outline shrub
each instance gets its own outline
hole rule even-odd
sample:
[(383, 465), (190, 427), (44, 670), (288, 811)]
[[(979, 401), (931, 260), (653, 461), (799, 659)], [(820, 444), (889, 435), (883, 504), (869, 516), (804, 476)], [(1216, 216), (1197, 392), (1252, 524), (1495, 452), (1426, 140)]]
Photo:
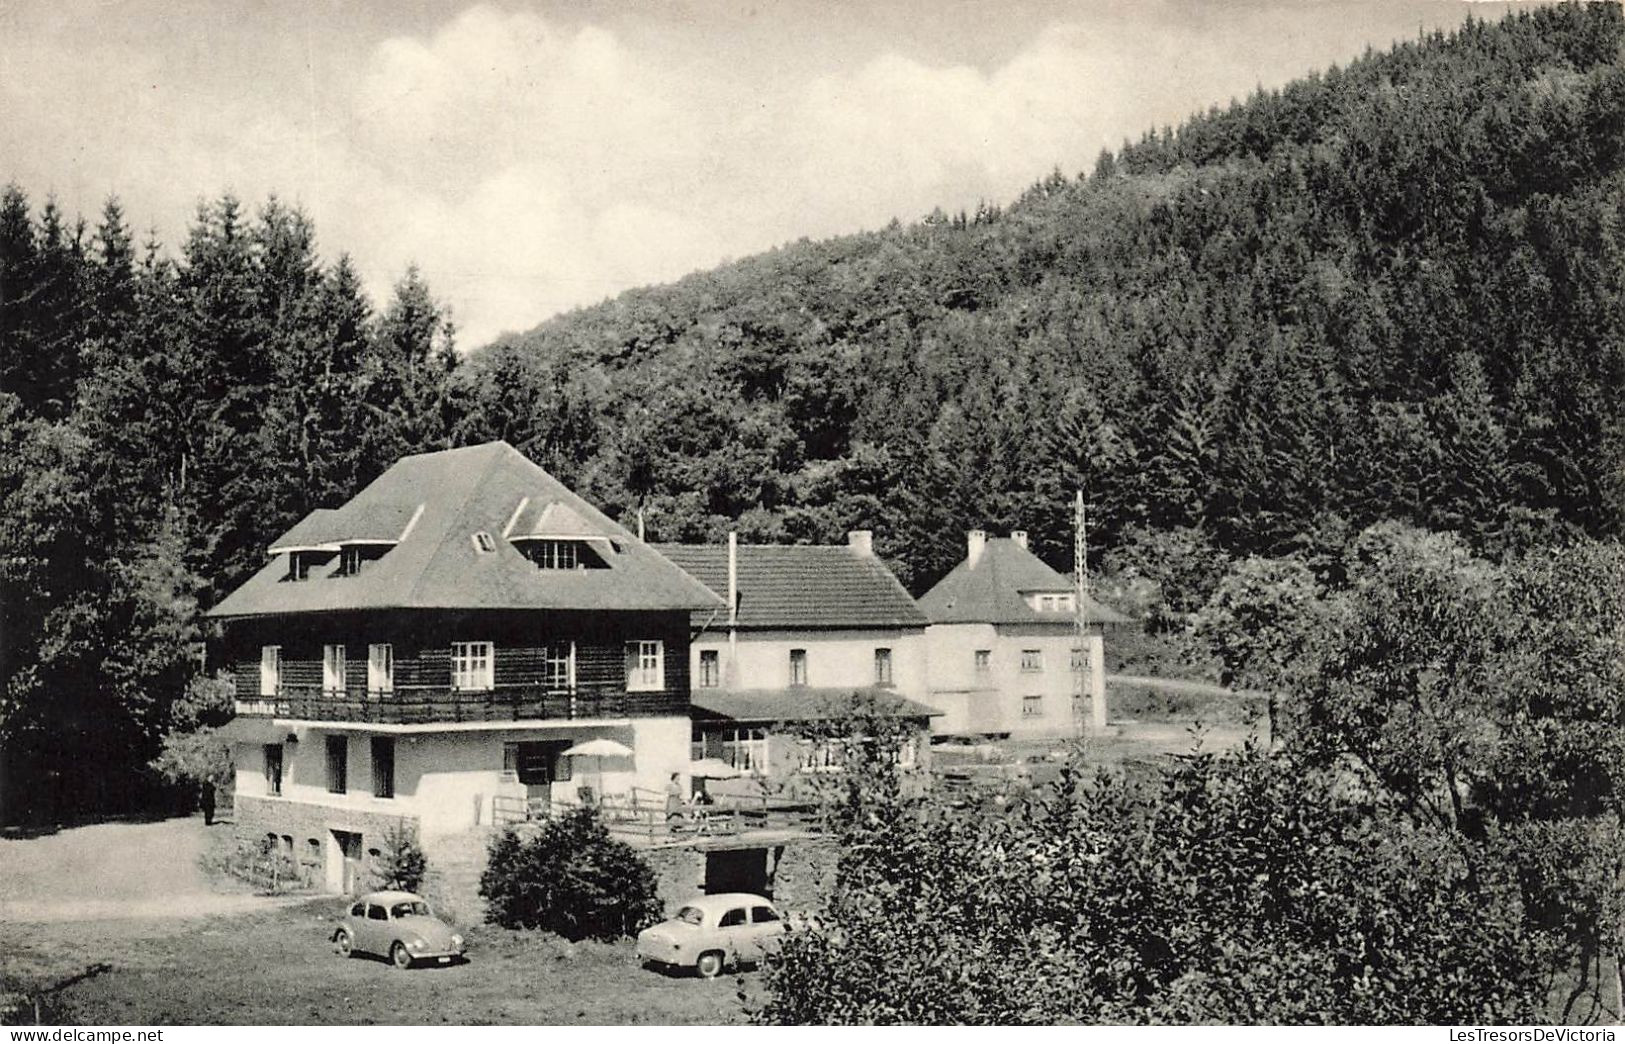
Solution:
[(836, 887), (826, 912), (808, 928), (793, 931), (766, 970), (767, 1001), (754, 1018), (778, 1024), (871, 1023), (941, 1024), (1082, 1023), (1462, 1023), (1539, 1021), (1549, 984), (1550, 940), (1521, 921), (1515, 886), (1492, 867), (1468, 857), (1437, 827), (1405, 822), (1340, 793), (1334, 776), (1252, 749), (1231, 756), (1189, 756), (1144, 785), (1104, 772), (1088, 780), (1070, 768), (1053, 793), (995, 816), (935, 799), (873, 805), (844, 832)]
[(416, 832), (402, 820), (385, 832), (375, 872), (382, 888), (419, 893), (427, 871), (427, 859), (417, 840)]
[(480, 895), (486, 900), (488, 920), (506, 928), (543, 928), (573, 941), (589, 938), (607, 940), (633, 935), (659, 919), (663, 907), (657, 895), (654, 871), (627, 845), (611, 837), (593, 808), (582, 808), (549, 821), (533, 836), (524, 839), (511, 829), (492, 841), (487, 867), (480, 880)]

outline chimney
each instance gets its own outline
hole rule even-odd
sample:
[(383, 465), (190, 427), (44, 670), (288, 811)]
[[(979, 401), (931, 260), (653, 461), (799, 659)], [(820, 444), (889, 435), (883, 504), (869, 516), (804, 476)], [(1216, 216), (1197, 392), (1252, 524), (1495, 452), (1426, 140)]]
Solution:
[(1019, 546), (1024, 549), (1028, 548), (1028, 533), (1024, 530), (1013, 530), (1010, 534), (1010, 539)]
[(980, 557), (985, 547), (986, 531), (978, 529), (969, 531), (967, 535), (967, 563), (973, 567)]
[(738, 685), (737, 619), (739, 603), (738, 580), (738, 550), (737, 531), (728, 532), (727, 556), (728, 642), (727, 658), (723, 668), (723, 682), (730, 690)]
[(847, 533), (849, 547), (855, 552), (864, 556), (873, 556), (872, 531), (868, 530), (854, 530)]
[(728, 536), (727, 575), (727, 593), (730, 629), (736, 625), (738, 604), (737, 537), (737, 531), (729, 531)]

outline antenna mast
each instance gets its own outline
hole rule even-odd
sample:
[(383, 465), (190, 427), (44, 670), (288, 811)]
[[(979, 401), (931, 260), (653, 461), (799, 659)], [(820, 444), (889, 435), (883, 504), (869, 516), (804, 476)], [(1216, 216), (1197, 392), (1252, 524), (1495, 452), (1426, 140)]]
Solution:
[(1085, 508), (1083, 492), (1080, 488), (1076, 493), (1074, 508), (1074, 624), (1075, 646), (1072, 656), (1075, 660), (1075, 690), (1073, 702), (1073, 720), (1075, 735), (1081, 737), (1085, 734), (1083, 708), (1088, 695), (1088, 686), (1085, 674), (1086, 654), (1085, 647), (1086, 625), (1084, 608), (1086, 591), (1087, 561)]
[[(1080, 488), (1076, 493), (1074, 511), (1074, 586), (1075, 614), (1074, 619), (1076, 668), (1074, 672), (1077, 688), (1074, 703), (1074, 723), (1078, 735), (1083, 736), (1086, 731), (1100, 734), (1106, 731), (1108, 718), (1103, 679), (1103, 663), (1099, 640), (1089, 634), (1087, 614), (1089, 587), (1087, 563), (1087, 532), (1084, 493)], [(1089, 703), (1089, 725), (1086, 730), (1083, 717), (1085, 702)]]

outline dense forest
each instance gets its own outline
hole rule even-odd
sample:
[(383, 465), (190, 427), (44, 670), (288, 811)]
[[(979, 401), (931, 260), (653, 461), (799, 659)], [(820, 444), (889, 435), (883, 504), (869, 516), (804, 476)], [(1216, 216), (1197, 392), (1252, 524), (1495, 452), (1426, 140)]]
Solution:
[(918, 594), (962, 557), (962, 530), (1023, 528), (1056, 565), (1070, 565), (1069, 491), (1087, 490), (1098, 546), (1129, 560), (1160, 557), (1165, 544), (1192, 554), (1332, 555), (1360, 528), (1385, 517), (1458, 532), (1493, 553), (1575, 533), (1616, 533), (1625, 517), (1625, 413), (1625, 78), (1620, 7), (1603, 4), (1535, 11), (1415, 41), (1206, 114), (1100, 157), (1088, 177), (1049, 176), (1012, 204), (821, 242), (803, 242), (558, 318), (471, 358), (472, 422), (510, 441), (614, 511), (640, 506), (661, 539), (713, 538), (737, 522), (749, 540), (824, 541), (865, 526)]
[(1615, 4), (1540, 9), (1415, 40), (1143, 136), (1074, 179), (1056, 171), (1013, 202), (816, 243), (805, 241), (553, 319), (529, 333), (459, 355), (447, 313), (414, 271), (380, 307), (367, 300), (351, 262), (321, 258), (310, 219), (275, 199), (255, 208), (228, 196), (205, 202), (178, 248), (138, 241), (116, 200), (89, 224), (12, 184), (0, 200), (0, 598), (0, 737), (5, 754), (4, 817), (142, 801), (135, 779), (165, 734), (220, 713), (197, 678), (201, 611), (253, 570), (269, 540), (313, 507), (338, 504), (401, 454), (503, 437), (615, 515), (642, 511), (655, 539), (712, 539), (734, 526), (750, 541), (828, 541), (861, 526), (917, 593), (960, 558), (965, 528), (1024, 528), (1054, 565), (1069, 564), (1071, 490), (1087, 491), (1097, 570), (1147, 582), (1137, 609), (1172, 627), (1208, 605), (1233, 561), (1291, 558), (1317, 583), (1337, 583), (1356, 535), (1382, 519), (1458, 534), (1470, 551), (1496, 561), (1536, 547), (1617, 536), (1625, 516), (1625, 20)]

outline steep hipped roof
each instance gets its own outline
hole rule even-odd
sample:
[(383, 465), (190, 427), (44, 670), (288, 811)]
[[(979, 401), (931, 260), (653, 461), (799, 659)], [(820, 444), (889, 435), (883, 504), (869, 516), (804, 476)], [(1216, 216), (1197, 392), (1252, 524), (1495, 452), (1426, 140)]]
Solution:
[[(739, 628), (748, 629), (849, 628), (923, 628), (928, 621), (908, 593), (878, 558), (845, 545), (742, 545), (738, 546)], [(659, 544), (655, 549), (726, 599), (728, 549), (725, 545), (689, 545)]]
[(695, 719), (721, 719), (744, 722), (815, 721), (848, 718), (867, 709), (880, 716), (917, 719), (940, 716), (943, 712), (883, 689), (839, 689), (793, 687), (779, 690), (694, 690), (690, 699)]
[[(975, 561), (963, 561), (919, 600), (919, 605), (933, 623), (983, 623), (1006, 624), (1026, 623), (1071, 625), (1074, 614), (1032, 609), (1025, 596), (1031, 593), (1068, 593), (1074, 589), (1070, 580), (1054, 570), (1012, 538), (988, 538)], [(1127, 623), (1129, 618), (1094, 601), (1085, 600), (1086, 620), (1098, 623)]]
[(336, 550), (344, 544), (370, 543), (375, 544), (398, 543), (417, 514), (420, 505), (403, 503), (363, 502), (358, 497), (339, 509), (316, 509), (276, 541), (269, 550), (272, 555), (291, 550), (320, 549)]
[(534, 505), (527, 501), (524, 507), (516, 513), (511, 529), (506, 534), (510, 540), (587, 540), (602, 541), (610, 539), (601, 528), (584, 518), (567, 504), (557, 501)]
[[(697, 610), (718, 608), (718, 597), (504, 442), (404, 457), (339, 510), (313, 513), (272, 544), (272, 548), (303, 547), (370, 538), (387, 531), (400, 542), (356, 576), (334, 576), (337, 563), (311, 571), (307, 580), (289, 581), (286, 554), (276, 554), (263, 568), (209, 612), (212, 617), (234, 617), (308, 611), (389, 608), (648, 610)], [(524, 502), (539, 521), (553, 504), (567, 508), (570, 517), (613, 545), (602, 569), (542, 570), (526, 558), (501, 534)], [(491, 535), (494, 551), (478, 552), (473, 536), (480, 531)]]

